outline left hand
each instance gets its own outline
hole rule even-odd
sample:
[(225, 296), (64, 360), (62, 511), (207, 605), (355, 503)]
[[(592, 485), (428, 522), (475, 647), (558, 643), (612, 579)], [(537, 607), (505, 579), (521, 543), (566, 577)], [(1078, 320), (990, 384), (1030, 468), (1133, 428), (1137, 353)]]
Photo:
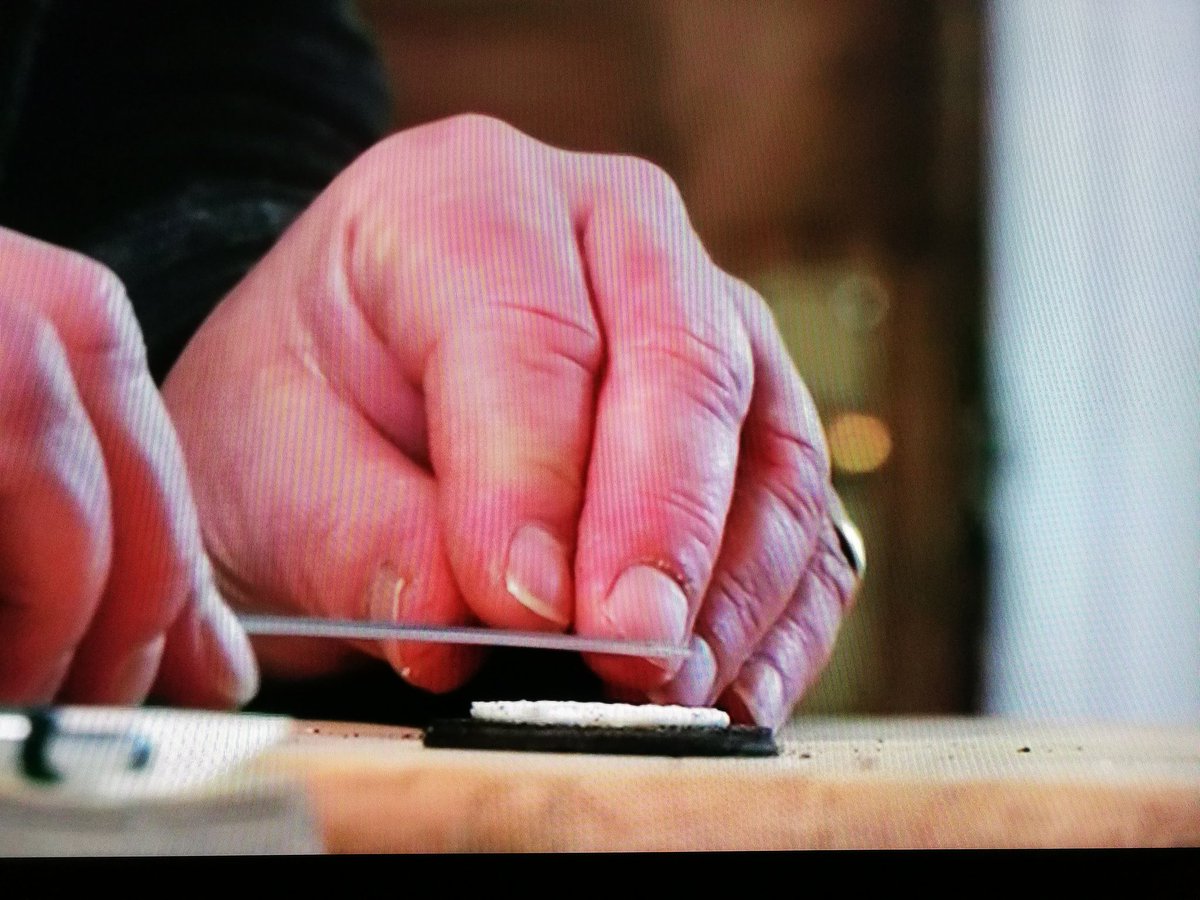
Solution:
[[(829, 469), (817, 413), (761, 297), (713, 264), (690, 225), (676, 187), (660, 169), (638, 159), (557, 151), (493, 120), (468, 115), (418, 128), (385, 140), (343, 173), (201, 328), (168, 378), (164, 393), (184, 446), (206, 539), (227, 595), (243, 606), (340, 618), (380, 617), (447, 624), (480, 620), (496, 627), (555, 629), (692, 646), (687, 663), (596, 656), (588, 660), (615, 692), (686, 704), (718, 702), (741, 720), (778, 726), (827, 659), (855, 583), (829, 520)], [(408, 681), (436, 691), (461, 685), (479, 660), (475, 648), (415, 644), (358, 647), (384, 654)], [(296, 674), (327, 671), (347, 663), (348, 647), (278, 640), (256, 642), (265, 672)]]

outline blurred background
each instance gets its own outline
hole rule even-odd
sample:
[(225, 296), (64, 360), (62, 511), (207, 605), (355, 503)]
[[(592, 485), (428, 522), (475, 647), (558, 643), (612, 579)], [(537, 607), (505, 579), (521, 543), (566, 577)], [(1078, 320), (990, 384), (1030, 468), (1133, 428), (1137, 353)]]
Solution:
[(678, 181), (698, 231), (718, 263), (755, 285), (766, 298), (823, 413), (839, 491), (867, 540), (871, 570), (828, 669), (800, 712), (984, 713), (1200, 724), (1200, 3), (1184, 0), (1137, 2), (908, 0), (359, 0), (392, 77), (396, 129), (467, 111), (490, 113), (551, 144), (572, 149), (637, 154), (661, 164)]

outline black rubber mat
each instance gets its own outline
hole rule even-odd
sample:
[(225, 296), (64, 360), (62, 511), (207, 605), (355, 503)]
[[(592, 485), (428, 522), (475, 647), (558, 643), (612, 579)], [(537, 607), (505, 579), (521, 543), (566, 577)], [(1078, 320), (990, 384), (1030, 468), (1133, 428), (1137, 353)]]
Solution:
[(667, 756), (672, 757), (717, 757), (738, 756), (763, 757), (779, 755), (771, 728), (735, 725), (727, 728), (658, 727), (596, 727), (502, 723), (467, 718), (436, 720), (425, 728), (424, 745), (431, 748), (442, 748), (533, 751), (537, 752)]

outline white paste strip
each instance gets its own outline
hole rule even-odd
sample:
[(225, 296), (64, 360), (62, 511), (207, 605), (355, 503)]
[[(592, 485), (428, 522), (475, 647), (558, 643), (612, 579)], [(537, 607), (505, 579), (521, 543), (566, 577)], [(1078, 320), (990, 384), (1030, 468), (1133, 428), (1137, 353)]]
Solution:
[(612, 703), (563, 701), (502, 701), (472, 702), (471, 715), (474, 719), (504, 723), (618, 728), (653, 727), (728, 728), (731, 720), (726, 712), (717, 709), (647, 704), (639, 705)]

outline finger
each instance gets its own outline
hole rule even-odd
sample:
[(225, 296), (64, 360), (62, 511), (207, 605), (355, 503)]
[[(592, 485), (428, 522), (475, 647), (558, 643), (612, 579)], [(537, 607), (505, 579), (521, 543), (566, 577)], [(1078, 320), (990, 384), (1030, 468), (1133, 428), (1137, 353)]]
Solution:
[(15, 704), (47, 703), (53, 700), (67, 674), (73, 655), (100, 601), (107, 578), (111, 554), (110, 501), (101, 448), (77, 394), (65, 352), (51, 325), (32, 314), (0, 304), (0, 555), (0, 634), (4, 635), (4, 649), (0, 656), (0, 701)]
[(730, 291), (748, 327), (755, 360), (754, 392), (743, 432), (737, 487), (717, 566), (696, 623), (696, 632), (702, 648), (688, 659), (675, 681), (652, 696), (659, 703), (706, 704), (733, 680), (752, 651), (757, 647), (795, 593), (826, 519), (829, 467), (815, 406), (793, 364), (764, 303), (747, 286), (730, 278)]
[[(740, 435), (754, 380), (749, 340), (719, 274), (692, 231), (673, 185), (660, 170), (638, 161), (612, 158), (597, 163), (587, 186), (595, 200), (583, 226), (583, 242), (598, 315), (604, 327), (608, 354), (605, 378), (599, 395), (586, 498), (580, 521), (576, 567), (578, 631), (584, 633), (685, 644), (719, 550), (734, 483)], [(643, 688), (659, 687), (678, 667), (677, 661), (591, 657), (594, 668), (604, 679)]]
[(717, 661), (709, 642), (701, 634), (694, 634), (689, 645), (689, 656), (671, 680), (662, 686), (648, 692), (643, 701), (663, 705), (704, 706), (710, 705), (710, 695), (717, 676)]
[(720, 703), (736, 721), (778, 728), (786, 719), (794, 705), (818, 676), (829, 659), (841, 621), (853, 600), (856, 578), (850, 565), (842, 554), (832, 525), (827, 524), (822, 529), (818, 546), (796, 594), (760, 646), (745, 664), (732, 685), (723, 692)]
[(572, 562), (588, 453), (591, 444), (595, 383), (603, 354), (566, 199), (528, 187), (518, 174), (492, 207), (474, 206), (446, 227), (436, 304), (454, 314), (439, 313), (438, 333), (424, 376), (431, 459), (440, 491), (443, 521), (452, 568), (468, 602), (482, 620), (496, 627), (562, 630), (572, 619), (574, 600)]
[[(258, 686), (257, 666), (250, 646), (239, 658), (241, 668), (232, 667), (222, 662), (227, 646), (234, 641), (245, 640), (243, 630), (221, 594), (214, 588), (199, 597), (196, 602), (187, 604), (165, 634), (165, 644), (152, 692), (153, 696), (169, 699), (174, 704), (189, 707), (220, 709), (231, 705), (242, 706), (253, 698)], [(216, 676), (197, 677), (196, 660), (207, 661), (207, 666), (199, 670)]]
[[(197, 480), (211, 491), (199, 501), (215, 518), (228, 508), (242, 511), (223, 517), (221, 542), (213, 541), (212, 554), (227, 593), (235, 605), (254, 610), (331, 619), (379, 620), (436, 625), (463, 625), (475, 621), (457, 588), (447, 560), (439, 527), (437, 488), (431, 476), (401, 453), (349, 404), (314, 382), (309, 371), (296, 364), (250, 400), (243, 417), (255, 440), (255, 458), (275, 461), (260, 467), (251, 496), (217, 493), (229, 482), (219, 477), (219, 468), (197, 472)], [(447, 691), (465, 682), (483, 659), (477, 648), (427, 643), (362, 641), (349, 644), (279, 638), (254, 640), (264, 666), (277, 674), (302, 678), (342, 664), (345, 646), (383, 658), (407, 681), (431, 691)], [(219, 467), (244, 457), (248, 434), (232, 432), (220, 438), (230, 442), (190, 456), (198, 467)], [(204, 385), (170, 385), (171, 401), (186, 445), (198, 438), (190, 432), (203, 418), (188, 413), (189, 404), (203, 399), (187, 391), (204, 391)], [(277, 523), (271, 529), (256, 526), (262, 520)]]
[[(145, 363), (144, 346), (123, 287), (112, 273), (86, 258), (4, 232), (0, 239), (6, 262), (6, 285), (53, 323), (63, 343), (79, 394), (101, 445), (112, 498), (112, 561), (104, 596), (77, 651), (62, 695), (78, 702), (128, 703), (143, 700), (156, 674), (167, 630), (185, 607), (213, 589), (200, 541), (197, 521), (177, 440)], [(192, 677), (241, 688), (226, 699), (231, 704), (254, 685), (244, 683), (255, 671), (249, 644), (239, 628), (212, 635), (223, 649), (217, 670), (209, 659), (191, 659)]]

